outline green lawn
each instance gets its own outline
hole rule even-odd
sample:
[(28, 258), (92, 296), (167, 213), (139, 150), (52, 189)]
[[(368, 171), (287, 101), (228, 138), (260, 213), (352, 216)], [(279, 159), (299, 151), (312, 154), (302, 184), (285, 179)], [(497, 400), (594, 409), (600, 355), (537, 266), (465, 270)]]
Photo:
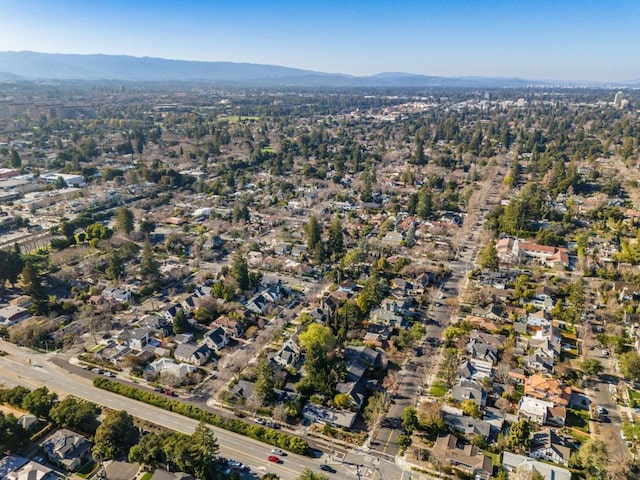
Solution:
[(443, 382), (439, 381), (435, 381), (432, 385), (429, 392), (431, 396), (440, 397), (444, 396), (447, 392), (447, 390), (446, 386)]
[(140, 480), (151, 480), (149, 479), (153, 476), (153, 472), (146, 472), (141, 478)]
[(633, 389), (629, 388), (628, 391), (628, 392), (630, 399), (633, 399), (637, 401), (635, 402), (639, 402), (640, 400), (640, 392), (637, 391)]
[(90, 477), (93, 472), (98, 468), (98, 464), (94, 461), (90, 461), (81, 467), (76, 473), (76, 475), (82, 478), (86, 478)]
[(567, 409), (566, 426), (576, 428), (585, 433), (589, 433), (589, 423), (590, 415), (588, 411), (572, 409)]

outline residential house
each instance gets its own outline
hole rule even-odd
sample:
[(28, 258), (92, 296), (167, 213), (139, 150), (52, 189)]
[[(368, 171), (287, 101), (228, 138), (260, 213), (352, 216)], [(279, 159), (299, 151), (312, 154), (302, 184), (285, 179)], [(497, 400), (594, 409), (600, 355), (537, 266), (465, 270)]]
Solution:
[(114, 286), (108, 286), (102, 291), (101, 296), (108, 300), (112, 300), (120, 303), (129, 302), (131, 299), (131, 292), (127, 290)]
[(364, 406), (364, 402), (366, 395), (366, 389), (362, 380), (356, 381), (351, 381), (339, 383), (336, 386), (336, 390), (341, 393), (350, 397), (353, 403), (354, 409), (360, 410)]
[(138, 351), (142, 351), (146, 347), (149, 342), (149, 331), (144, 328), (139, 328), (135, 329), (126, 329), (120, 332), (117, 337), (118, 342), (134, 350)]
[(46, 453), (49, 460), (53, 463), (68, 471), (76, 471), (82, 464), (91, 459), (91, 451), (92, 443), (83, 436), (69, 430), (64, 429), (60, 429), (45, 439), (40, 445)]
[(145, 367), (144, 373), (146, 378), (151, 377), (153, 378), (160, 375), (169, 375), (179, 380), (183, 380), (190, 374), (194, 373), (198, 370), (195, 366), (184, 363), (177, 363), (173, 360), (168, 358), (161, 358), (156, 360)]
[(350, 429), (353, 425), (357, 416), (357, 412), (338, 410), (333, 409), (317, 405), (308, 404), (303, 407), (302, 414), (304, 418), (312, 422), (323, 424), (328, 424), (334, 427)]
[(473, 308), (471, 314), (478, 317), (479, 317), (496, 321), (503, 320), (504, 318), (504, 309), (500, 305), (492, 304), (485, 308)]
[(543, 351), (527, 355), (523, 357), (522, 365), (526, 369), (537, 373), (552, 374), (554, 369), (554, 356)]
[(150, 335), (156, 336), (160, 338), (168, 337), (172, 332), (172, 326), (165, 317), (161, 317), (154, 315), (148, 315), (143, 317), (139, 324), (141, 328), (148, 330)]
[(462, 413), (443, 412), (442, 416), (444, 424), (448, 426), (452, 429), (463, 434), (470, 439), (477, 435), (481, 435), (484, 439), (488, 439), (491, 434), (491, 426), (489, 423), (482, 420), (467, 416), (462, 415)]
[(449, 434), (444, 436), (439, 436), (431, 450), (432, 455), (438, 458), (444, 459), (453, 465), (468, 471), (478, 478), (487, 477), (493, 474), (493, 464), (491, 459), (485, 456), (479, 448), (473, 445), (465, 443), (453, 435)]
[(552, 326), (551, 325), (551, 321), (547, 312), (542, 310), (537, 312), (531, 313), (527, 316), (526, 322), (528, 327), (532, 329), (540, 329)]
[(493, 363), (488, 361), (473, 359), (465, 359), (459, 366), (456, 373), (456, 378), (459, 379), (479, 381), (484, 379), (493, 380)]
[(533, 458), (545, 460), (564, 465), (568, 465), (569, 458), (572, 452), (572, 443), (566, 438), (558, 434), (556, 430), (549, 428), (545, 428), (532, 435), (530, 446), (530, 452), (529, 456)]
[(466, 351), (471, 354), (474, 359), (487, 361), (495, 365), (498, 360), (498, 348), (486, 339), (487, 335), (481, 335), (479, 331), (474, 334), (473, 332), (469, 341), (465, 347)]
[(287, 339), (283, 345), (280, 349), (272, 358), (273, 361), (279, 365), (284, 368), (291, 366), (295, 366), (300, 359), (301, 354), (301, 350), (299, 346), (291, 339)]
[(149, 480), (196, 480), (193, 476), (184, 472), (170, 472), (166, 470), (161, 469), (157, 468), (153, 473)]
[(464, 401), (471, 400), (477, 405), (482, 408), (486, 405), (487, 393), (480, 384), (474, 381), (464, 380), (460, 380), (459, 383), (452, 387), (452, 398), (456, 401), (461, 403)]
[(174, 358), (179, 361), (200, 366), (206, 363), (210, 357), (211, 351), (208, 345), (205, 343), (197, 345), (190, 343), (185, 344), (179, 344), (174, 352)]
[(58, 478), (54, 471), (46, 466), (36, 462), (30, 461), (25, 464), (20, 468), (9, 473), (2, 479), (11, 480), (55, 480)]
[(226, 334), (222, 327), (214, 327), (206, 332), (203, 337), (203, 342), (212, 350), (218, 353), (229, 343), (229, 339)]
[(517, 242), (517, 246), (516, 246), (518, 254), (521, 258), (526, 258), (538, 260), (541, 263), (551, 267), (558, 266), (569, 267), (569, 258), (567, 249), (563, 247), (558, 247), (541, 245), (531, 242)]
[(233, 337), (240, 338), (244, 336), (244, 326), (242, 322), (238, 320), (232, 319), (226, 315), (222, 315), (212, 322), (211, 327), (219, 327), (223, 329), (227, 336)]
[(258, 315), (264, 315), (266, 312), (269, 305), (269, 302), (260, 292), (249, 299), (246, 304), (246, 308)]
[(191, 333), (179, 333), (181, 334), (176, 334), (173, 339), (173, 341), (177, 344), (184, 344), (193, 342), (193, 334)]
[(240, 380), (232, 387), (232, 393), (236, 398), (241, 399), (247, 400), (253, 397), (254, 393), (255, 384), (256, 383), (244, 380)]
[(535, 374), (525, 379), (524, 390), (524, 394), (531, 397), (552, 402), (554, 405), (566, 407), (569, 403), (571, 396), (572, 387), (564, 386), (559, 380), (549, 377)]
[(27, 319), (30, 315), (29, 310), (23, 307), (15, 305), (8, 305), (0, 309), (0, 324), (7, 327), (15, 324), (23, 320)]
[(518, 416), (521, 418), (526, 418), (537, 424), (541, 425), (564, 426), (566, 419), (566, 407), (556, 406), (552, 402), (525, 395), (520, 399)]
[(502, 458), (502, 466), (507, 472), (512, 473), (516, 471), (536, 472), (543, 476), (544, 480), (571, 480), (572, 476), (570, 471), (564, 468), (539, 461), (532, 458), (505, 451)]

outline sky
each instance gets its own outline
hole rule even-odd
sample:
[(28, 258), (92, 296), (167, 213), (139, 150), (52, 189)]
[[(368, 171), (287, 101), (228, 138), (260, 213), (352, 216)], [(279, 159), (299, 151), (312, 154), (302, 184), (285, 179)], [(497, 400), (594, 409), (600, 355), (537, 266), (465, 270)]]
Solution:
[(102, 53), (190, 60), (246, 62), (286, 66), (324, 72), (366, 75), (384, 72), (402, 72), (440, 76), (482, 76), (556, 80), (623, 81), (640, 79), (640, 0), (252, 0), (0, 0), (0, 51), (28, 50), (51, 53)]

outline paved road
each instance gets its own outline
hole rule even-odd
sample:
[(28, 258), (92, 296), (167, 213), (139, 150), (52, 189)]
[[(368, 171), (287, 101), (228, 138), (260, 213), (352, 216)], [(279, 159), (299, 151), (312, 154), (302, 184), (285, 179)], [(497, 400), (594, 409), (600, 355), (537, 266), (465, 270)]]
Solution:
[[(70, 394), (110, 408), (124, 410), (138, 418), (170, 429), (188, 434), (193, 432), (198, 422), (171, 412), (160, 409), (93, 387), (90, 378), (72, 373), (54, 364), (49, 355), (38, 353), (18, 347), (0, 340), (0, 348), (9, 354), (0, 358), (0, 381), (9, 386), (23, 385), (32, 389), (43, 385), (62, 396)], [(271, 446), (225, 430), (214, 428), (220, 447), (220, 455), (240, 461), (249, 466), (256, 475), (262, 475), (268, 472), (276, 473), (284, 480), (294, 480), (306, 466), (319, 472), (319, 465), (326, 462), (332, 464), (337, 471), (336, 477), (355, 478), (355, 472), (351, 466), (342, 464), (320, 452), (318, 458), (311, 458), (290, 453), (279, 466), (267, 461), (266, 457), (270, 454)], [(384, 468), (390, 469), (391, 475), (398, 475), (384, 478), (400, 478), (401, 469), (394, 465), (388, 465)]]

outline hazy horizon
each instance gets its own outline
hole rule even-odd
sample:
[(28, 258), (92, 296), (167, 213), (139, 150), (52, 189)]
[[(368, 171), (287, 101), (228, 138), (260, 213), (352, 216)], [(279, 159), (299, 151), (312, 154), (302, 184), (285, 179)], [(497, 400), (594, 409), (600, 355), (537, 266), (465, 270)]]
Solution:
[(567, 0), (563, 3), (547, 0), (537, 2), (488, 0), (480, 2), (449, 0), (391, 2), (384, 0), (341, 2), (333, 0), (320, 2), (272, 1), (249, 0), (244, 2), (194, 0), (179, 2), (142, 0), (134, 2), (120, 0), (97, 2), (68, 0), (52, 3), (45, 0), (0, 0), (0, 50), (51, 53), (123, 55), (183, 60), (268, 64), (324, 72), (363, 76), (386, 72), (399, 72), (437, 76), (474, 76), (569, 81), (623, 82), (640, 79), (640, 34), (635, 23), (640, 16), (640, 2), (625, 0), (607, 2)]

